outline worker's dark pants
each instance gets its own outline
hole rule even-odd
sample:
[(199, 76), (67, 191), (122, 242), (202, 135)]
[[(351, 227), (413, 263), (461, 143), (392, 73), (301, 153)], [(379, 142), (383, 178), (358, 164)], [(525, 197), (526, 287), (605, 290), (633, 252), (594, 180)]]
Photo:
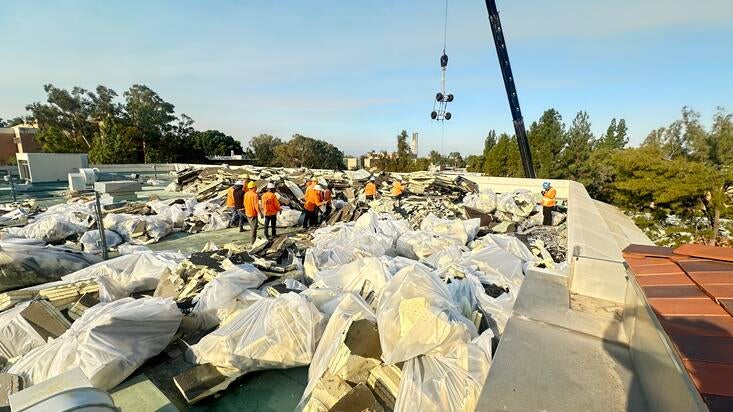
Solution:
[(305, 216), (303, 224), (303, 228), (315, 227), (318, 223), (318, 212), (317, 214), (318, 209), (313, 210), (315, 211), (305, 211)]
[(277, 218), (277, 214), (273, 214), (275, 215), (265, 216), (264, 221), (264, 234), (266, 238), (269, 238), (268, 231), (269, 228), (271, 228), (273, 237), (277, 236), (276, 233)]
[(248, 216), (247, 215), (248, 222), (249, 220), (249, 225), (251, 229), (251, 243), (254, 243), (257, 237), (257, 231), (259, 223), (258, 220), (257, 216), (252, 217)]
[(553, 206), (543, 206), (543, 225), (548, 226), (552, 225), (552, 211), (556, 208)]
[(331, 204), (327, 204), (326, 207), (325, 212), (321, 215), (320, 222), (322, 223), (326, 221), (330, 215), (332, 211), (332, 207)]
[(242, 231), (245, 223), (247, 222), (247, 218), (244, 210), (236, 210), (235, 214), (237, 217), (237, 219), (240, 231)]
[(369, 201), (373, 201), (374, 199), (374, 195), (366, 195), (366, 200)]
[(240, 216), (237, 209), (233, 207), (232, 207), (228, 209), (232, 212), (232, 216), (229, 223), (229, 227), (231, 227), (235, 226), (239, 223), (240, 219)]
[(396, 201), (397, 207), (400, 207), (400, 203), (402, 198), (403, 198), (403, 193), (399, 193), (401, 194), (397, 195), (394, 197)]

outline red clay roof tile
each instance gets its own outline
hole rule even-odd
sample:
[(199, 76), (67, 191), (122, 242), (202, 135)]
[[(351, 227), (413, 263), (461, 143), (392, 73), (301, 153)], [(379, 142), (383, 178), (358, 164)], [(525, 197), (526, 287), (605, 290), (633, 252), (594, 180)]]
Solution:
[(652, 298), (648, 300), (652, 308), (657, 314), (667, 316), (730, 316), (723, 308), (710, 299), (699, 299), (657, 298)]
[(733, 375), (733, 365), (707, 362), (703, 362), (688, 360), (683, 360), (684, 363), (699, 391), (704, 394), (709, 394), (723, 396), (733, 396), (733, 384), (731, 384), (731, 378)]
[(675, 253), (679, 254), (683, 254), (698, 257), (733, 262), (733, 248), (727, 248), (696, 244), (687, 244), (681, 246), (674, 250)]
[(704, 284), (706, 285), (701, 285), (702, 289), (710, 296), (717, 301), (721, 299), (733, 299), (733, 284), (724, 285), (718, 284)]
[(644, 292), (648, 298), (685, 298), (708, 299), (710, 298), (703, 292), (695, 285), (674, 285), (670, 286), (664, 285), (666, 286), (642, 286)]
[(670, 335), (671, 338), (675, 344), (682, 358), (691, 360), (700, 361), (733, 364), (733, 337), (714, 337), (702, 336), (680, 335)]
[(673, 255), (674, 253), (672, 248), (655, 246), (631, 244), (621, 251), (626, 254), (646, 256), (669, 257)]
[(671, 274), (669, 275), (649, 275), (637, 277), (638, 283), (642, 286), (662, 286), (685, 285), (694, 285), (694, 282), (687, 276), (683, 274)]
[(706, 336), (733, 337), (733, 317), (688, 316), (659, 316), (660, 322), (668, 335), (693, 335)]

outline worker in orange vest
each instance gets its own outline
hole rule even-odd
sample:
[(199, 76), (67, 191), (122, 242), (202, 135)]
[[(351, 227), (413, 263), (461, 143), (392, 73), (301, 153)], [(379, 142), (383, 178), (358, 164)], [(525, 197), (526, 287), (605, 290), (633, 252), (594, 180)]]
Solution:
[(547, 181), (543, 183), (542, 197), (543, 217), (543, 225), (552, 225), (552, 211), (555, 210), (556, 202), (556, 189), (552, 187), (550, 182)]
[(366, 185), (364, 191), (366, 198), (367, 201), (371, 201), (375, 199), (377, 192), (377, 188), (375, 183), (375, 179), (374, 177), (370, 177), (369, 181)]
[(322, 191), (322, 187), (316, 184), (308, 194), (306, 198), (304, 206), (305, 212), (305, 216), (303, 224), (303, 228), (307, 228), (317, 226), (318, 222), (318, 208), (324, 204), (321, 191)]
[(268, 230), (271, 227), (273, 237), (278, 236), (276, 235), (277, 215), (282, 210), (278, 199), (275, 193), (275, 184), (271, 182), (267, 184), (267, 192), (263, 194), (261, 199), (264, 212), (264, 236), (269, 239)]
[[(258, 221), (258, 217), (262, 215), (259, 208), (259, 196), (257, 195), (255, 182), (251, 181), (247, 185), (248, 189), (244, 197), (244, 204), (245, 214), (252, 231), (251, 239), (251, 243), (254, 243), (257, 237)], [(239, 231), (242, 231), (241, 227)]]
[(310, 191), (311, 191), (318, 182), (318, 179), (315, 177), (314, 176), (311, 180), (306, 183), (306, 187), (305, 192), (303, 199), (305, 199)]
[(393, 181), (393, 185), (391, 191), (391, 196), (395, 198), (397, 202), (397, 205), (399, 208), (400, 204), (400, 200), (402, 199), (404, 191), (404, 185), (403, 187), (404, 180), (400, 178), (401, 179), (396, 179)]
[(240, 220), (238, 210), (235, 206), (235, 191), (242, 191), (243, 186), (243, 182), (240, 180), (234, 183), (227, 191), (226, 203), (226, 207), (232, 212), (232, 216), (229, 223), (229, 227), (236, 226)]

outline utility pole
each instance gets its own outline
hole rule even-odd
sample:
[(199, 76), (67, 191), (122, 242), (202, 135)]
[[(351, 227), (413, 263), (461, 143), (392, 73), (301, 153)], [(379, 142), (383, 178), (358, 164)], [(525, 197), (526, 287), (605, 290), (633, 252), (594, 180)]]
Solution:
[(525, 177), (530, 178), (536, 178), (532, 160), (530, 147), (528, 141), (515, 85), (498, 11), (495, 0), (485, 0), (492, 32), (499, 62), (501, 69), (510, 108), (523, 166)]

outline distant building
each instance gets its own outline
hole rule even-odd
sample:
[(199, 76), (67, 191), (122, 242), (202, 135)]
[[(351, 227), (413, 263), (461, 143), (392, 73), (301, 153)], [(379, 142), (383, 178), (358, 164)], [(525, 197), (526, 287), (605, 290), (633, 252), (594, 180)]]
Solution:
[(415, 157), (419, 157), (418, 154), (418, 134), (417, 132), (413, 132), (412, 137), (411, 149), (412, 153)]
[(356, 170), (362, 167), (362, 163), (361, 158), (352, 156), (346, 156), (343, 158), (343, 162), (347, 169), (348, 170)]
[(10, 158), (14, 156), (18, 153), (36, 153), (41, 152), (41, 147), (35, 140), (35, 135), (39, 129), (25, 125), (21, 125), (8, 128), (0, 128), (0, 163), (6, 164)]

